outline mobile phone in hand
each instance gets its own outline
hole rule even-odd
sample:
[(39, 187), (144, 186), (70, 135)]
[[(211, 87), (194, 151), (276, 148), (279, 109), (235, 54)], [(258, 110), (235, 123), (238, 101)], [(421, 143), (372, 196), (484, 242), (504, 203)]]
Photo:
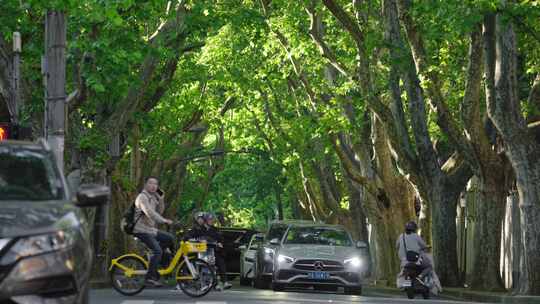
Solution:
[(163, 189), (162, 191), (159, 187), (156, 191), (156, 192), (159, 196), (163, 196), (164, 194)]

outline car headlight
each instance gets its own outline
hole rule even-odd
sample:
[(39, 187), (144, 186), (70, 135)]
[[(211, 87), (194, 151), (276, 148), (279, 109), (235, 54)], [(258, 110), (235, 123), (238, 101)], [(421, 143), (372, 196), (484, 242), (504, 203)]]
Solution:
[(281, 255), (278, 255), (277, 261), (280, 263), (290, 263), (294, 262), (295, 259), (291, 257), (280, 254)]
[(353, 257), (353, 258), (348, 259), (344, 261), (344, 264), (353, 268), (360, 268), (358, 267), (362, 266), (362, 261), (361, 259), (357, 257)]
[(7, 265), (15, 262), (20, 259), (25, 257), (38, 255), (63, 249), (70, 247), (73, 243), (73, 236), (65, 231), (61, 230), (56, 232), (25, 237), (18, 240), (7, 252), (2, 259), (0, 264)]

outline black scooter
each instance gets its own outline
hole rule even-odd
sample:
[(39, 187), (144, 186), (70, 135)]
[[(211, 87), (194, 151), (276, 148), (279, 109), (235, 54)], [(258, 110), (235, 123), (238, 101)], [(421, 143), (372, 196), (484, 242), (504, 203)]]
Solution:
[(423, 269), (420, 265), (411, 262), (405, 265), (403, 271), (404, 281), (401, 286), (406, 293), (409, 299), (414, 299), (416, 294), (421, 294), (425, 300), (430, 298), (429, 275), (425, 276), (423, 279), (418, 278)]

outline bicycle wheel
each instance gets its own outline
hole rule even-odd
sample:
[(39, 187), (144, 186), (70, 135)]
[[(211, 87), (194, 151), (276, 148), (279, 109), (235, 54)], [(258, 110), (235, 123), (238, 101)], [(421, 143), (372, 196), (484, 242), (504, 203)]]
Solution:
[[(126, 275), (126, 272), (115, 265), (110, 272), (110, 277), (113, 288), (122, 295), (131, 296), (135, 295), (141, 292), (145, 287), (145, 276), (140, 274), (129, 276)], [(129, 268), (130, 270), (134, 270), (143, 271), (147, 269), (144, 263), (140, 260), (136, 258), (131, 256), (127, 256), (120, 259), (118, 263), (125, 267)]]
[(191, 276), (188, 266), (185, 262), (181, 264), (177, 271), (176, 278), (178, 285), (184, 293), (191, 297), (201, 297), (205, 295), (210, 292), (213, 287), (216, 283), (216, 277), (215, 272), (209, 264), (203, 260), (199, 259), (191, 259), (190, 261), (199, 274), (198, 278), (194, 279), (187, 280), (179, 279), (179, 277), (184, 277)]

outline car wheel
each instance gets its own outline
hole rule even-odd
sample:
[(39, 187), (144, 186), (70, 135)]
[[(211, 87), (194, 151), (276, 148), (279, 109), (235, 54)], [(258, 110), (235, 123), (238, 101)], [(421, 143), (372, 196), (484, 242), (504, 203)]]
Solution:
[(285, 290), (285, 286), (284, 284), (276, 283), (272, 283), (272, 289), (275, 291), (283, 291)]
[(259, 268), (259, 266), (257, 263), (255, 274), (255, 278), (254, 276), (253, 283), (254, 287), (258, 289), (269, 289), (270, 287), (270, 280), (266, 279), (262, 274)]
[(81, 289), (79, 297), (80, 302), (78, 303), (83, 304), (89, 304), (89, 284), (87, 284)]
[(408, 288), (406, 289), (407, 297), (410, 299), (414, 299), (415, 296), (415, 292), (413, 288)]
[(345, 287), (345, 294), (350, 295), (361, 295), (362, 293), (362, 287), (360, 286), (356, 287)]
[(259, 276), (254, 279), (254, 287), (258, 289), (269, 289), (271, 283), (270, 280), (266, 279), (263, 277)]
[(251, 286), (252, 280), (250, 278), (240, 277), (240, 285), (245, 286)]

